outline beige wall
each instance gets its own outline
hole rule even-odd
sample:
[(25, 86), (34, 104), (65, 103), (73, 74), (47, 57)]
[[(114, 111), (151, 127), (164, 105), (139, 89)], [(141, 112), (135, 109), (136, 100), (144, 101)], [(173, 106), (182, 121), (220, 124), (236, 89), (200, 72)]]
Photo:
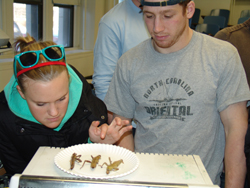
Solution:
[(0, 90), (1, 92), (6, 84), (7, 84), (11, 77), (13, 73), (13, 67), (12, 62), (3, 62), (5, 63), (0, 63)]
[(250, 10), (250, 0), (246, 0), (242, 1), (234, 1), (231, 7), (232, 16), (230, 18), (231, 24), (233, 25), (237, 24), (238, 20), (240, 16), (241, 11), (244, 10)]
[[(250, 11), (250, 1), (248, 0), (194, 0), (196, 7), (201, 9), (201, 15), (209, 15), (210, 11), (213, 9), (218, 9), (218, 8), (222, 9), (226, 9), (230, 10), (230, 14), (229, 23), (231, 25), (236, 25), (238, 21), (238, 19), (240, 15), (241, 10), (249, 9)], [(203, 21), (204, 20), (200, 17), (199, 23), (202, 23)]]

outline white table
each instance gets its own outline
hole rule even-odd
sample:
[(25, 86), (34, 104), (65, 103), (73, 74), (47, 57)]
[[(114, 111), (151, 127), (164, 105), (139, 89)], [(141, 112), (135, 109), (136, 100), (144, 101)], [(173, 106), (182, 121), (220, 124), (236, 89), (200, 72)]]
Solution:
[[(196, 188), (214, 188), (219, 186), (213, 185), (213, 184), (199, 156), (195, 155), (172, 155), (152, 154), (136, 153), (136, 156), (139, 158), (140, 164), (137, 170), (130, 174), (116, 179), (117, 181), (136, 182), (145, 182), (169, 184), (182, 184), (187, 186), (185, 187)], [(19, 185), (19, 181), (20, 177), (25, 176), (53, 177), (58, 178), (76, 178), (76, 177), (60, 170), (54, 163), (54, 157), (65, 148), (60, 148), (40, 147), (22, 174), (17, 174), (12, 177), (10, 183), (10, 188), (17, 188)]]

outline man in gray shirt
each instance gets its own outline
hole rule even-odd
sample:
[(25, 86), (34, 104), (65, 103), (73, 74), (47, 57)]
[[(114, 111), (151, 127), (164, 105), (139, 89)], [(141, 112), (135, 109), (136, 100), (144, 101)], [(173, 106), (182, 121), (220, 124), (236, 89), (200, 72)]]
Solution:
[(243, 188), (246, 171), (244, 151), (244, 138), (248, 124), (247, 119), (248, 115), (246, 106), (250, 96), (245, 73), (238, 53), (235, 47), (228, 43), (194, 31), (188, 26), (188, 20), (192, 17), (195, 10), (195, 3), (189, 0), (170, 0), (164, 3), (157, 0), (141, 0), (145, 22), (152, 38), (142, 43), (125, 53), (119, 60), (107, 94), (104, 101), (109, 111), (114, 112), (114, 117), (118, 116), (125, 119), (137, 121), (135, 137), (133, 138), (132, 133), (126, 133), (118, 144), (133, 151), (140, 152), (178, 154), (195, 154), (200, 156), (214, 184), (220, 184), (220, 176), (223, 166), (223, 159), (225, 160), (226, 178), (226, 187)]

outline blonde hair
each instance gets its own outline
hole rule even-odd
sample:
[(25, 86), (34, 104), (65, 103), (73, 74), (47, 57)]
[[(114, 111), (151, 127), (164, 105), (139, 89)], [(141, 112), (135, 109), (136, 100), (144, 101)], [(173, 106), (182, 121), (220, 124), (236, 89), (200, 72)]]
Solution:
[[(17, 80), (18, 84), (23, 92), (25, 91), (24, 84), (27, 79), (28, 78), (33, 80), (46, 81), (50, 81), (55, 78), (59, 75), (64, 71), (67, 71), (68, 77), (69, 75), (66, 66), (60, 65), (47, 65), (49, 66), (45, 66), (30, 70), (18, 76)], [(13, 43), (15, 52), (17, 52), (19, 48), (21, 53), (23, 52), (35, 50), (40, 50), (44, 48), (52, 45), (56, 45), (57, 44), (52, 41), (37, 41), (32, 37), (31, 37), (28, 33), (26, 37), (22, 37), (22, 36), (16, 38), (14, 44)], [(38, 64), (42, 63), (47, 62), (49, 61), (42, 55), (40, 55), (39, 59)], [(21, 65), (20, 66), (17, 60), (16, 65), (16, 71), (18, 72), (23, 69)], [(65, 58), (64, 58), (59, 61), (64, 62), (65, 62)]]

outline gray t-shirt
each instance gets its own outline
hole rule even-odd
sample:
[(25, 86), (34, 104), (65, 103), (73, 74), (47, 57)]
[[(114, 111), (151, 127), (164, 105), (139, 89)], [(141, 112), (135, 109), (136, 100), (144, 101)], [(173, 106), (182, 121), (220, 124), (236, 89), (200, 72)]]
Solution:
[(210, 177), (215, 184), (219, 184), (220, 180), (219, 177), (223, 167), (223, 163), (225, 143), (225, 137), (224, 128), (220, 118), (220, 112), (225, 109), (231, 104), (250, 99), (250, 94), (245, 73), (240, 58), (236, 49), (231, 44), (194, 31), (191, 41), (187, 46), (179, 51), (168, 54), (161, 54), (154, 50), (151, 43), (151, 39), (145, 41), (123, 55), (119, 60), (105, 100), (108, 110), (127, 118), (134, 118), (137, 122), (135, 138), (135, 152), (153, 153), (174, 154), (196, 155), (200, 156)]

